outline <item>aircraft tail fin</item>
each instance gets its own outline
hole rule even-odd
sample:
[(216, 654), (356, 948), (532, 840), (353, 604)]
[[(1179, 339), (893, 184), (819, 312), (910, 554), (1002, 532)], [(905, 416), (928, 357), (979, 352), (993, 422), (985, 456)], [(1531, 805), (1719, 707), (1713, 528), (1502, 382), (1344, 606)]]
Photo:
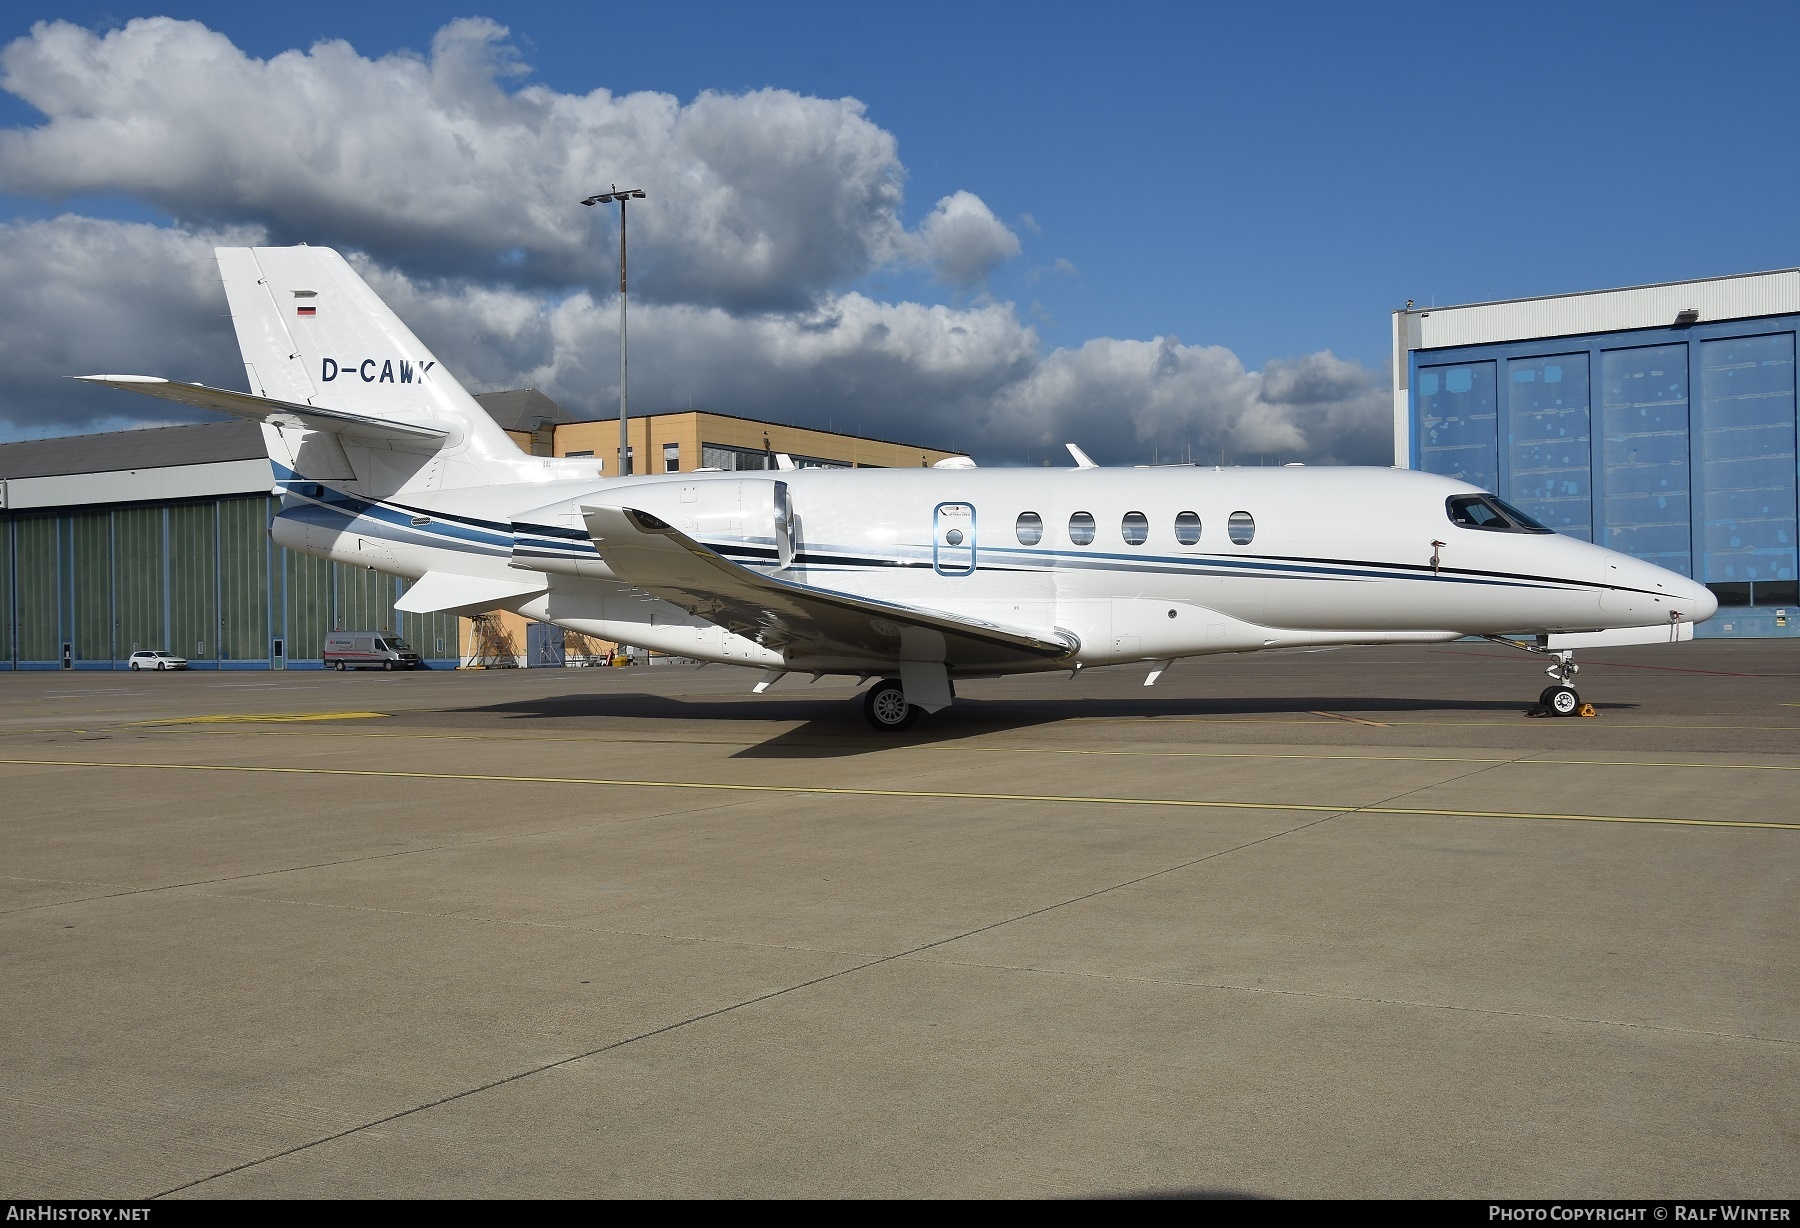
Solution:
[(385, 442), (366, 433), (348, 435), (323, 418), (264, 423), (264, 433), (272, 461), (296, 477), (352, 482), (369, 494), (540, 480), (559, 476), (525, 454), (337, 252), (329, 248), (303, 246), (284, 248), (218, 248), (216, 253), (252, 394), (266, 400), (331, 411), (400, 428)]

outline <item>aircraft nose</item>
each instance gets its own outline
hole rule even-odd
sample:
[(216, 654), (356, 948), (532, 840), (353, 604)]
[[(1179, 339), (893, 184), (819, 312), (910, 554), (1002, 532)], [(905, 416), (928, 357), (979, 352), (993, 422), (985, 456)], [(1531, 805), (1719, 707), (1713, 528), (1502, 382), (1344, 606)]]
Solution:
[(1703, 584), (1662, 568), (1652, 568), (1655, 574), (1656, 587), (1666, 593), (1671, 611), (1680, 614), (1681, 618), (1692, 623), (1702, 622), (1712, 617), (1718, 609), (1718, 600), (1715, 594)]
[[(1712, 617), (1718, 609), (1718, 598), (1705, 586), (1685, 576), (1644, 561), (1617, 554), (1610, 554), (1607, 559), (1607, 571), (1612, 583), (1622, 586), (1614, 594), (1602, 597), (1602, 608), (1614, 612), (1657, 613), (1658, 619), (1664, 611), (1672, 618), (1691, 623), (1703, 622)], [(1654, 605), (1645, 607), (1634, 593), (1654, 595), (1657, 599)]]
[(1684, 590), (1679, 597), (1689, 605), (1684, 615), (1692, 622), (1699, 623), (1711, 618), (1718, 611), (1718, 597), (1705, 586), (1691, 580), (1684, 583)]

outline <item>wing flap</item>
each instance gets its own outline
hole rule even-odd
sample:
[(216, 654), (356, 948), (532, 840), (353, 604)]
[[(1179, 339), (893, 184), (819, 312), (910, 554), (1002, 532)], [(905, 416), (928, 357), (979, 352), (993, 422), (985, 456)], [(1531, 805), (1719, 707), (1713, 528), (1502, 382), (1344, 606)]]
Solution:
[(966, 667), (983, 667), (1067, 659), (1080, 645), (1068, 632), (1008, 627), (940, 612), (819, 588), (756, 572), (730, 561), (646, 511), (624, 507), (581, 507), (592, 540), (610, 569), (624, 581), (733, 632), (785, 653), (793, 664), (809, 658), (853, 656), (877, 662), (940, 661)]
[(300, 404), (200, 385), (167, 380), (159, 377), (108, 374), (74, 377), (81, 380), (281, 427), (287, 419), (311, 429), (365, 440), (400, 441), (416, 446), (421, 443), (441, 444), (448, 436), (445, 430)]

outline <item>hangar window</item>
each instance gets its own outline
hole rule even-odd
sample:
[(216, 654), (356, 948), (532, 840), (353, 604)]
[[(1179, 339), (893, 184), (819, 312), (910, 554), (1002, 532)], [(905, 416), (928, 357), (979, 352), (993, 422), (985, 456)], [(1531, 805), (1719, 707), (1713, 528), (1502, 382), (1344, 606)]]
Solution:
[(1446, 502), (1449, 519), (1461, 527), (1491, 531), (1547, 534), (1553, 532), (1522, 512), (1494, 496), (1488, 495), (1451, 496)]
[(1700, 341), (1699, 403), (1691, 428), (1697, 466), (1695, 511), (1701, 515), (1694, 537), (1702, 549), (1697, 577), (1710, 584), (1754, 586), (1754, 598), (1743, 604), (1759, 606), (1793, 604), (1792, 594), (1796, 577), (1795, 340), (1793, 332), (1771, 335)]
[(1417, 440), (1419, 467), (1427, 471), (1457, 478), (1483, 489), (1497, 489), (1499, 472), (1496, 362), (1486, 361), (1418, 369)]
[[(1691, 520), (1692, 498), (1693, 421), (1689, 401), (1689, 342), (1674, 345), (1634, 346), (1602, 351), (1593, 398), (1600, 403), (1592, 433), (1600, 454), (1593, 468), (1607, 475), (1598, 502), (1601, 545), (1686, 575), (1692, 575), (1694, 536)], [(1474, 482), (1485, 489), (1495, 489), (1491, 483)]]
[(1122, 517), (1121, 530), (1125, 543), (1131, 545), (1141, 545), (1147, 540), (1149, 529), (1148, 519), (1144, 513), (1132, 510)]
[(1246, 511), (1239, 510), (1232, 513), (1228, 521), (1228, 535), (1233, 544), (1246, 545), (1251, 543), (1255, 535), (1255, 524), (1253, 516)]
[(1041, 517), (1035, 512), (1028, 511), (1020, 514), (1016, 523), (1016, 538), (1021, 545), (1030, 546), (1038, 544), (1043, 537), (1043, 523)]
[(1592, 540), (1592, 450), (1588, 355), (1573, 354), (1508, 359), (1508, 385), (1502, 398), (1507, 423), (1499, 433), (1506, 474), (1503, 484), (1491, 487), (1536, 520), (1565, 534)]
[(1070, 516), (1068, 528), (1070, 541), (1076, 545), (1087, 545), (1093, 543), (1096, 533), (1096, 523), (1094, 517), (1086, 511), (1077, 511)]
[(1175, 517), (1175, 535), (1178, 542), (1184, 545), (1197, 544), (1201, 537), (1202, 523), (1198, 514), (1192, 511), (1182, 511)]

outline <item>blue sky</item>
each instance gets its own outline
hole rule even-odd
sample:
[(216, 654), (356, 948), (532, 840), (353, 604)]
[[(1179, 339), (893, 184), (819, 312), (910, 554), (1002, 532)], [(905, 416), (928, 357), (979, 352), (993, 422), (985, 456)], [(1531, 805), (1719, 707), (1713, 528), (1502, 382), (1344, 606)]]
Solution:
[[(505, 25), (532, 81), (563, 93), (663, 91), (687, 104), (704, 89), (735, 93), (771, 86), (821, 98), (855, 97), (896, 141), (906, 176), (902, 223), (916, 227), (945, 195), (975, 193), (1021, 244), (978, 285), (949, 285), (922, 266), (866, 268), (843, 287), (880, 299), (971, 306), (990, 299), (1011, 303), (1048, 351), (1102, 338), (1178, 337), (1189, 346), (1226, 346), (1249, 368), (1324, 351), (1377, 370), (1387, 361), (1390, 310), (1405, 302), (1465, 302), (1800, 265), (1797, 227), (1800, 7), (1792, 4), (1656, 5), (856, 5), (836, 4), (629, 6), (515, 3), (473, 10)], [(406, 47), (423, 53), (452, 11), (422, 4), (352, 5), (327, 1), (299, 6), (165, 4), (149, 9), (14, 6), (0, 39), (26, 36), (34, 19), (60, 18), (99, 31), (150, 13), (200, 21), (257, 59), (339, 38), (372, 59)], [(93, 216), (162, 219), (165, 214), (129, 189), (60, 199), (19, 191), (4, 198), (16, 218), (44, 217), (65, 206)], [(10, 95), (0, 102), (0, 125), (29, 128), (40, 117)]]

